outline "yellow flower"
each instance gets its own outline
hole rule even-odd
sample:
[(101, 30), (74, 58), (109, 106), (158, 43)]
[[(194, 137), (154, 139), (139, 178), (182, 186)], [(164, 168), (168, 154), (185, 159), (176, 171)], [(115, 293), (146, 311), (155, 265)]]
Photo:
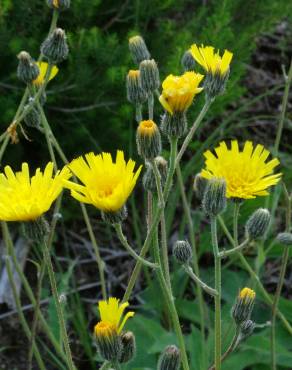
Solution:
[(222, 76), (226, 74), (229, 70), (229, 68), (233, 55), (229, 50), (225, 50), (223, 56), (221, 57), (218, 50), (215, 54), (214, 47), (201, 45), (203, 46), (199, 47), (195, 44), (191, 46), (190, 51), (194, 59), (204, 68), (206, 72), (213, 74), (211, 75), (219, 74)]
[(200, 74), (193, 72), (185, 72), (183, 75), (179, 76), (170, 75), (163, 81), (162, 86), (163, 90), (159, 100), (162, 105), (170, 114), (174, 114), (176, 112), (183, 112), (187, 110), (191, 104), (195, 95), (201, 92), (203, 89), (198, 87), (204, 76)]
[[(40, 71), (38, 76), (33, 82), (34, 85), (39, 86), (43, 84), (46, 74), (48, 66), (48, 63), (44, 62), (36, 62), (39, 68), (39, 72)], [(57, 74), (59, 70), (57, 67), (58, 66), (53, 66), (50, 73), (49, 80), (49, 81), (53, 79)]]
[(69, 170), (65, 168), (53, 175), (53, 163), (49, 161), (43, 173), (39, 168), (35, 171), (35, 175), (30, 178), (28, 163), (22, 163), (22, 171), (14, 173), (10, 167), (11, 166), (6, 166), (3, 173), (0, 174), (0, 221), (34, 221), (47, 211), (48, 211), (52, 204), (62, 191), (63, 187), (63, 181), (70, 178), (71, 175)]
[(252, 289), (245, 287), (240, 291), (239, 296), (238, 298), (244, 302), (242, 303), (248, 303), (255, 300), (256, 293)]
[(68, 166), (74, 174), (84, 185), (77, 184), (69, 181), (65, 181), (65, 186), (71, 189), (71, 195), (80, 202), (91, 204), (102, 211), (107, 212), (116, 212), (121, 209), (130, 195), (135, 185), (142, 168), (141, 165), (136, 172), (134, 172), (135, 162), (130, 159), (126, 164), (123, 151), (117, 151), (116, 162), (114, 163), (110, 153), (104, 153), (97, 155), (93, 153), (89, 153), (85, 155), (85, 159), (80, 157), (72, 161)]
[(99, 304), (100, 320), (95, 327), (94, 330), (96, 336), (108, 336), (114, 332), (118, 334), (121, 332), (125, 324), (128, 319), (134, 316), (134, 312), (130, 311), (123, 317), (124, 310), (129, 306), (129, 303), (127, 302), (120, 304), (118, 298), (111, 297), (106, 301), (100, 301)]
[(140, 135), (145, 137), (146, 136), (153, 136), (158, 131), (158, 127), (157, 126), (154, 122), (153, 120), (144, 120), (140, 122), (138, 127), (137, 130), (139, 134)]
[(227, 198), (233, 198), (250, 199), (259, 196), (265, 196), (269, 194), (267, 190), (270, 186), (277, 184), (281, 177), (281, 173), (273, 174), (273, 169), (279, 164), (279, 160), (275, 158), (267, 162), (265, 161), (271, 153), (259, 144), (254, 148), (252, 142), (247, 141), (244, 146), (243, 151), (239, 151), (238, 142), (235, 140), (231, 142), (231, 149), (228, 149), (225, 142), (221, 142), (219, 146), (215, 150), (216, 156), (209, 150), (204, 153), (206, 159), (205, 164), (206, 168), (202, 170), (201, 175), (208, 180), (214, 177), (219, 178), (224, 178), (227, 185)]

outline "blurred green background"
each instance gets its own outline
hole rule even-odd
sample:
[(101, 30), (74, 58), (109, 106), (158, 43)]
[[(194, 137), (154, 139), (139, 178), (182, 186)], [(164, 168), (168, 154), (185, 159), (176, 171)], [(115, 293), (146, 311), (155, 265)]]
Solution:
[[(292, 49), (291, 32), (292, 2), (285, 0), (146, 0), (89, 0), (72, 0), (71, 9), (61, 14), (58, 25), (66, 30), (70, 49), (69, 59), (61, 64), (59, 74), (48, 86), (48, 99), (45, 109), (52, 128), (68, 157), (72, 158), (86, 152), (104, 150), (114, 152), (119, 147), (136, 158), (134, 109), (126, 100), (125, 80), (128, 69), (135, 68), (128, 51), (128, 37), (138, 33), (144, 37), (152, 56), (158, 63), (162, 80), (170, 73), (181, 73), (180, 58), (192, 43), (210, 44), (222, 50), (226, 48), (235, 53), (226, 93), (217, 99), (209, 112), (203, 129), (199, 130), (199, 140), (194, 140), (186, 157), (183, 176), (188, 179), (201, 168), (203, 151), (223, 138), (251, 139), (272, 147), (275, 136), (283, 90), (282, 65), (288, 67)], [(22, 50), (26, 50), (37, 59), (40, 45), (46, 36), (50, 22), (51, 11), (43, 0), (0, 0), (0, 131), (4, 131), (10, 123), (23, 93), (24, 86), (16, 78), (17, 54)], [(140, 294), (136, 303), (143, 303), (143, 307), (128, 326), (136, 333), (138, 344), (138, 357), (128, 368), (139, 370), (154, 367), (158, 354), (166, 344), (175, 342), (175, 338), (163, 323), (163, 308), (157, 298), (160, 294), (156, 281), (149, 282), (147, 289)], [(71, 296), (68, 317), (74, 326), (74, 353), (80, 360), (79, 369), (96, 369), (92, 344), (92, 326), (96, 321), (96, 309), (78, 294)], [(191, 356), (191, 366), (199, 366), (201, 349), (199, 343), (197, 305), (184, 274), (176, 267), (173, 279), (177, 306), (187, 332), (187, 346)], [(223, 369), (240, 369), (267, 370), (269, 366), (269, 329), (263, 329), (250, 338), (237, 353), (226, 361)], [(9, 145), (2, 162), (18, 167), (22, 161), (29, 161), (36, 167), (50, 158), (41, 132), (24, 126), (25, 131), (30, 140), (26, 140), (19, 130), (20, 142), (16, 145)], [(232, 334), (229, 317), (229, 311), (239, 287), (247, 283), (248, 276), (238, 263), (232, 268), (224, 269), (224, 344), (228, 343)], [(201, 211), (196, 203), (193, 212), (197, 228), (203, 278), (211, 285), (213, 273), (209, 256), (210, 235)], [(95, 264), (91, 274), (78, 266), (77, 275), (71, 249), (64, 242), (65, 253), (69, 261), (65, 274), (59, 274), (60, 285), (66, 292), (81, 281), (86, 283), (96, 272)], [(292, 179), (291, 140), (291, 115), (288, 111), (280, 154), (285, 180), (290, 184)], [(278, 337), (279, 368), (291, 368), (291, 339), (279, 324)], [(274, 291), (275, 283), (265, 271), (267, 259), (280, 257), (281, 249), (277, 245), (268, 256), (262, 255), (252, 259), (265, 284)], [(174, 230), (182, 238), (186, 232), (186, 220), (182, 217), (175, 218), (175, 210), (171, 205), (167, 213), (167, 227), (170, 238)], [(260, 324), (269, 319), (269, 311), (260, 298), (254, 317)], [(248, 203), (242, 209), (241, 226), (255, 208), (264, 205), (264, 199)], [(109, 241), (115, 245), (109, 229), (99, 224), (95, 227), (105, 247)], [(48, 319), (53, 330), (58, 333), (58, 325), (52, 300), (48, 307)], [(132, 197), (130, 208), (129, 226), (136, 217), (143, 214), (143, 207), (136, 207)], [(291, 303), (286, 297), (281, 300), (281, 310), (291, 321)], [(191, 120), (205, 101), (202, 93), (188, 114)], [(135, 247), (140, 246), (140, 235), (130, 227), (126, 230)], [(72, 229), (89, 238), (76, 219), (79, 215), (75, 212)], [(171, 195), (170, 205), (179, 203), (179, 193), (175, 188)], [(208, 344), (204, 350), (211, 354), (213, 347), (213, 333), (211, 328)], [(155, 103), (155, 120), (159, 121), (163, 109)], [(108, 280), (115, 271), (115, 262), (109, 261)], [(122, 290), (113, 279), (110, 283), (113, 292)], [(231, 212), (226, 212), (227, 222), (232, 222)], [(61, 233), (66, 234), (66, 228), (63, 224)], [(192, 199), (192, 189), (190, 185), (189, 198)], [(64, 207), (79, 207), (74, 203)], [(276, 228), (282, 223), (278, 218)], [(64, 237), (58, 235), (58, 243)], [(52, 355), (49, 362), (56, 361)], [(44, 297), (49, 293), (44, 288)], [(210, 323), (213, 314), (210, 309)], [(263, 35), (267, 38), (259, 42)], [(117, 275), (125, 272), (118, 270)], [(285, 212), (280, 208), (281, 215)]]

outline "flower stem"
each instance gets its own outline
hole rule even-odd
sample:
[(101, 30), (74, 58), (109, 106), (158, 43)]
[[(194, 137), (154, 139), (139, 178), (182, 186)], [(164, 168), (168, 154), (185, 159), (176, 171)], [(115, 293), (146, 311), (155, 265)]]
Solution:
[(144, 265), (151, 268), (156, 268), (158, 267), (157, 264), (152, 263), (139, 256), (128, 243), (127, 239), (123, 233), (121, 223), (117, 223), (113, 225), (115, 229), (118, 237), (121, 242), (125, 248), (134, 259), (140, 262)]
[(219, 254), (219, 250), (217, 236), (217, 221), (215, 217), (211, 217), (211, 230), (213, 251), (214, 255), (215, 267), (215, 289), (218, 293), (215, 297), (215, 370), (221, 370), (221, 260)]
[[(32, 338), (32, 334), (28, 324), (23, 313), (20, 300), (14, 280), (10, 259), (11, 252), (10, 249), (14, 247), (10, 243), (9, 239), (8, 230), (6, 226), (5, 227), (6, 223), (2, 222), (2, 228), (3, 236), (7, 250), (7, 255), (5, 259), (7, 273), (9, 281), (12, 291), (17, 310), (21, 324), (26, 335), (30, 342)], [(44, 364), (37, 346), (35, 342), (32, 342), (32, 350), (36, 359), (37, 363), (41, 370), (45, 370), (46, 368)]]
[(33, 292), (25, 275), (23, 272), (21, 267), (16, 256), (12, 241), (9, 232), (7, 224), (4, 222), (2, 222), (3, 236), (5, 232), (8, 245), (8, 249), (13, 262), (15, 268), (23, 284), (25, 290), (35, 310), (39, 311), (38, 313), (40, 321), (45, 332), (47, 336), (50, 340), (54, 347), (56, 351), (66, 363), (66, 357), (59, 343), (56, 339), (45, 319), (41, 311), (37, 305)]
[[(282, 261), (280, 271), (279, 278), (272, 306), (271, 329), (271, 366), (272, 370), (277, 370), (276, 353), (276, 326), (275, 328), (276, 320), (276, 314), (280, 298), (287, 266), (289, 257), (289, 250), (290, 246), (283, 246), (284, 250), (282, 256)], [(291, 226), (291, 198), (288, 193), (286, 186), (283, 184), (285, 198), (286, 210), (286, 232), (290, 232)], [(292, 63), (291, 66), (292, 68)]]
[[(244, 256), (239, 252), (236, 255), (240, 260), (243, 266), (248, 272), (250, 274), (251, 278), (255, 280), (259, 289), (265, 300), (269, 305), (272, 305), (273, 301), (272, 299), (262, 284), (258, 276), (254, 271)], [(228, 230), (221, 216), (218, 216), (218, 218), (220, 225), (231, 244), (235, 247), (235, 243), (233, 238), (232, 236)], [(277, 307), (276, 313), (279, 318), (282, 322), (289, 333), (292, 335), (292, 328), (290, 324), (286, 318), (278, 308)]]
[(248, 239), (246, 239), (239, 245), (238, 246), (231, 249), (226, 250), (219, 253), (220, 258), (224, 258), (228, 256), (233, 255), (233, 254), (241, 251), (242, 250), (249, 244), (250, 240)]
[(165, 297), (167, 304), (168, 309), (172, 320), (174, 329), (178, 340), (181, 353), (182, 364), (183, 370), (189, 370), (188, 360), (185, 346), (183, 334), (181, 328), (177, 311), (174, 303), (174, 299), (172, 294), (171, 287), (169, 287), (165, 279), (162, 268), (160, 258), (159, 248), (158, 241), (158, 231), (156, 230), (155, 234), (154, 249), (155, 261), (158, 263), (159, 267), (156, 271), (157, 273), (162, 292)]
[[(148, 232), (143, 246), (140, 253), (140, 257), (144, 258), (148, 251), (150, 246), (156, 229), (161, 217), (162, 213), (164, 209), (164, 204), (158, 204), (154, 213), (153, 220)], [(175, 169), (175, 161), (177, 149), (177, 138), (170, 138), (171, 145), (170, 162), (166, 181), (163, 194), (163, 198), (166, 203), (170, 190)], [(134, 287), (142, 266), (141, 262), (137, 261), (128, 283), (126, 290), (124, 294), (123, 301), (128, 301)]]
[(193, 280), (197, 283), (197, 286), (199, 286), (204, 290), (210, 295), (214, 297), (219, 293), (214, 289), (209, 286), (205, 283), (195, 274), (190, 266), (184, 265), (183, 267), (185, 271), (191, 278)]
[[(205, 346), (205, 319), (204, 300), (201, 288), (206, 289), (200, 283), (199, 259), (198, 257), (195, 238), (195, 233), (190, 207), (188, 203), (183, 180), (180, 164), (178, 163), (176, 167), (176, 172), (177, 180), (182, 199), (184, 212), (186, 216), (189, 232), (189, 236), (192, 248), (193, 256), (193, 261), (194, 274), (197, 279), (197, 287), (196, 285), (199, 308), (200, 316), (200, 321), (201, 343), (203, 349)], [(206, 359), (205, 352), (204, 350), (202, 354), (203, 358), (202, 369), (204, 370), (206, 367), (205, 363)], [(192, 278), (196, 281), (193, 276)]]
[(183, 155), (192, 139), (194, 134), (198, 128), (206, 114), (213, 100), (207, 99), (201, 111), (196, 119), (193, 124), (189, 132), (184, 141), (178, 154), (176, 160), (176, 166), (180, 161)]
[(60, 326), (60, 330), (62, 339), (64, 346), (67, 359), (67, 363), (70, 370), (76, 370), (73, 361), (70, 348), (66, 325), (58, 291), (54, 272), (49, 249), (46, 241), (44, 240), (43, 244), (44, 252), (44, 257), (48, 270), (49, 278), (53, 295), (54, 300), (56, 307), (58, 319)]

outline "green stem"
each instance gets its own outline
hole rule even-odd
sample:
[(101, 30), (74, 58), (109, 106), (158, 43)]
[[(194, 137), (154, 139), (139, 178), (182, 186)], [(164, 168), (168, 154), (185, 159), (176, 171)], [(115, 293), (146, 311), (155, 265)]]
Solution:
[(215, 267), (215, 289), (218, 293), (215, 297), (215, 362), (215, 370), (221, 370), (221, 260), (219, 254), (219, 250), (217, 236), (217, 221), (215, 217), (211, 217), (211, 230), (213, 251), (214, 255)]
[[(244, 268), (247, 270), (251, 277), (256, 282), (258, 287), (266, 302), (267, 303), (271, 306), (273, 302), (272, 298), (270, 296), (265, 289), (260, 280), (258, 276), (254, 271), (246, 259), (241, 253), (237, 253), (236, 255), (240, 260)], [(236, 245), (234, 240), (227, 228), (221, 216), (218, 216), (219, 223), (228, 239), (229, 239), (230, 243), (235, 247)], [(290, 324), (286, 318), (280, 311), (277, 307), (276, 311), (277, 315), (284, 325), (288, 332), (292, 335), (292, 328)]]
[(176, 166), (180, 161), (183, 155), (192, 139), (194, 134), (198, 128), (206, 114), (212, 102), (212, 100), (207, 99), (201, 111), (196, 119), (193, 124), (189, 132), (184, 141), (178, 154), (176, 160)]
[(288, 75), (285, 79), (285, 86), (283, 98), (281, 111), (279, 123), (277, 131), (277, 133), (274, 145), (274, 156), (278, 156), (280, 142), (281, 140), (282, 134), (285, 118), (288, 101), (289, 95), (289, 91), (292, 79), (292, 60), (291, 58), (290, 65)]
[(106, 370), (110, 369), (111, 365), (111, 363), (107, 361), (105, 361), (102, 365), (99, 370)]
[[(289, 252), (290, 246), (283, 246), (284, 249), (282, 257), (282, 261), (280, 271), (279, 278), (272, 306), (271, 329), (271, 362), (272, 370), (277, 370), (276, 351), (276, 314), (279, 303), (280, 298), (285, 276), (286, 271), (289, 257)], [(286, 186), (283, 184), (285, 198), (286, 210), (286, 232), (290, 232), (291, 226), (291, 198), (288, 193)], [(291, 66), (292, 68), (292, 63)]]
[(135, 118), (137, 123), (139, 124), (142, 120), (142, 106), (141, 104), (137, 104), (136, 107), (136, 113)]
[(54, 272), (49, 249), (46, 241), (43, 242), (44, 252), (44, 256), (45, 260), (48, 270), (49, 278), (50, 282), (57, 313), (62, 339), (64, 346), (67, 359), (67, 363), (70, 370), (76, 370), (73, 361), (70, 348), (66, 325), (62, 308), (60, 301), (60, 297), (58, 292), (57, 285)]
[[(199, 307), (200, 317), (200, 322), (201, 342), (202, 348), (205, 348), (205, 319), (204, 300), (201, 288), (205, 288), (198, 282), (200, 281), (199, 260), (197, 252), (195, 237), (195, 232), (189, 204), (187, 198), (180, 165), (179, 162), (176, 168), (176, 172), (177, 180), (182, 199), (184, 212), (186, 216), (189, 232), (189, 236), (192, 248), (193, 256), (193, 266), (196, 278), (198, 279), (196, 288), (197, 290), (197, 294)], [(206, 359), (205, 352), (204, 350), (202, 356), (203, 360), (202, 368), (204, 369), (206, 368), (205, 364)]]
[(146, 266), (152, 268), (156, 268), (158, 267), (157, 264), (152, 263), (144, 259), (137, 254), (129, 244), (127, 240), (127, 239), (123, 233), (121, 223), (117, 223), (113, 225), (115, 229), (118, 237), (125, 248), (133, 258), (140, 262)]
[(240, 252), (242, 250), (249, 244), (250, 240), (248, 239), (245, 240), (245, 241), (236, 247), (233, 248), (228, 250), (223, 251), (219, 253), (220, 258), (223, 258), (234, 254), (235, 253)]
[(197, 283), (197, 286), (199, 286), (204, 290), (210, 295), (214, 297), (214, 296), (218, 295), (218, 292), (214, 289), (209, 286), (205, 283), (195, 274), (190, 266), (184, 265), (183, 268), (185, 271), (191, 278), (193, 280)]
[[(10, 262), (11, 250), (11, 244), (10, 244), (7, 226), (4, 226), (5, 222), (2, 222), (2, 228), (3, 236), (7, 250), (7, 256), (5, 260), (8, 277), (10, 285), (11, 286), (14, 299), (21, 324), (26, 335), (30, 342), (32, 338), (32, 334), (28, 324), (23, 313), (20, 300), (14, 280), (13, 274)], [(39, 351), (37, 347), (35, 342), (33, 340), (32, 345), (32, 349), (37, 362), (41, 370), (47, 370), (44, 364)]]
[[(145, 241), (140, 253), (140, 257), (144, 258), (148, 251), (150, 246), (156, 229), (161, 217), (162, 213), (164, 209), (164, 204), (159, 204), (155, 211), (153, 218), (152, 223), (147, 234)], [(170, 161), (169, 168), (165, 185), (163, 194), (163, 198), (165, 202), (167, 201), (171, 186), (175, 168), (175, 161), (177, 149), (177, 138), (171, 138), (170, 143), (171, 141), (171, 146)], [(142, 265), (140, 261), (137, 261), (128, 283), (126, 290), (124, 294), (123, 301), (128, 301), (130, 297), (135, 284), (140, 272)]]
[(56, 339), (45, 319), (42, 313), (38, 308), (33, 292), (25, 275), (23, 272), (21, 267), (16, 256), (12, 241), (9, 232), (7, 224), (4, 222), (2, 222), (3, 234), (6, 233), (7, 237), (7, 241), (10, 255), (11, 255), (14, 266), (20, 278), (27, 295), (35, 310), (39, 310), (38, 314), (43, 328), (47, 336), (50, 340), (54, 347), (56, 351), (66, 363), (66, 357), (59, 343)]
[(240, 203), (236, 201), (234, 203), (234, 208), (233, 225), (233, 237), (235, 244), (235, 248), (239, 247), (238, 246), (238, 222), (240, 207)]
[(156, 271), (157, 273), (162, 292), (165, 297), (170, 316), (172, 320), (174, 329), (178, 340), (181, 353), (182, 365), (184, 370), (189, 370), (188, 360), (185, 346), (183, 334), (181, 328), (177, 311), (174, 302), (174, 300), (171, 289), (168, 285), (164, 277), (163, 271), (161, 265), (159, 249), (158, 240), (158, 234), (157, 229), (155, 233), (154, 249), (155, 261), (158, 263), (159, 267)]

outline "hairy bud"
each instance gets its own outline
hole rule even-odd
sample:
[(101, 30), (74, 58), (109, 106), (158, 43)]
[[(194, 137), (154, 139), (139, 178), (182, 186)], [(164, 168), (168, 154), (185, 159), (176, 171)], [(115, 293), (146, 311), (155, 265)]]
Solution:
[(195, 68), (196, 64), (195, 60), (192, 55), (190, 51), (188, 49), (184, 54), (181, 60), (181, 64), (185, 72), (186, 71), (193, 71)]
[(179, 370), (181, 362), (180, 353), (179, 349), (174, 345), (171, 345), (166, 347), (164, 351), (161, 355), (159, 359), (157, 370)]
[(160, 85), (160, 81), (159, 72), (157, 65), (154, 59), (150, 59), (152, 60), (145, 60), (140, 63), (140, 67), (139, 67), (141, 79), (141, 84), (143, 89), (149, 94), (149, 93), (153, 93), (156, 89), (158, 89)]
[(269, 226), (270, 222), (270, 212), (266, 209), (260, 208), (255, 211), (250, 217), (247, 222), (245, 227), (247, 236), (248, 237), (253, 240), (263, 237)]
[(292, 246), (292, 233), (286, 232), (282, 232), (284, 233), (279, 233), (277, 236), (277, 241), (278, 241), (282, 244), (288, 246)]
[(127, 363), (129, 362), (135, 357), (136, 353), (136, 343), (134, 334), (129, 331), (121, 334), (121, 339), (122, 349), (121, 354), (119, 360), (120, 363)]
[(200, 174), (200, 173), (196, 175), (194, 181), (193, 188), (198, 199), (203, 200), (204, 195), (208, 182), (209, 181), (205, 178)]
[(173, 249), (173, 254), (177, 261), (181, 264), (186, 264), (190, 262), (192, 258), (192, 249), (188, 241), (177, 241), (174, 246)]
[(129, 47), (134, 63), (139, 64), (144, 60), (148, 60), (151, 57), (144, 40), (141, 36), (137, 35), (138, 36), (134, 36), (129, 39)]
[(239, 294), (233, 307), (231, 313), (236, 325), (239, 325), (244, 322), (250, 319), (250, 318), (254, 305), (256, 294), (253, 290), (246, 287), (246, 288), (242, 289)]
[(161, 138), (159, 130), (156, 124), (151, 120), (145, 120), (141, 121), (137, 129), (136, 139), (137, 147), (139, 155), (145, 159), (149, 159), (150, 160), (154, 158), (160, 154), (161, 150)]
[(147, 97), (147, 95), (146, 91), (142, 88), (141, 82), (140, 71), (138, 70), (130, 70), (128, 73), (126, 81), (127, 95), (128, 100), (133, 104), (137, 105), (138, 104), (142, 104), (146, 101)]
[(70, 0), (47, 0), (47, 4), (50, 8), (55, 9), (60, 11), (65, 10), (69, 8), (70, 8)]
[(19, 63), (18, 64), (17, 71), (17, 75), (20, 80), (25, 83), (28, 84), (30, 83), (38, 77), (39, 73), (39, 68), (32, 58), (31, 58), (30, 54), (25, 51), (23, 51), (18, 54)]
[(202, 203), (204, 211), (210, 216), (214, 217), (218, 215), (224, 211), (226, 207), (226, 180), (219, 178), (211, 178), (208, 182), (204, 195)]
[(66, 38), (65, 31), (60, 28), (56, 28), (53, 33), (48, 36), (41, 46), (41, 51), (43, 55), (47, 58), (50, 64), (56, 64), (61, 62), (67, 58), (68, 56), (69, 50)]

